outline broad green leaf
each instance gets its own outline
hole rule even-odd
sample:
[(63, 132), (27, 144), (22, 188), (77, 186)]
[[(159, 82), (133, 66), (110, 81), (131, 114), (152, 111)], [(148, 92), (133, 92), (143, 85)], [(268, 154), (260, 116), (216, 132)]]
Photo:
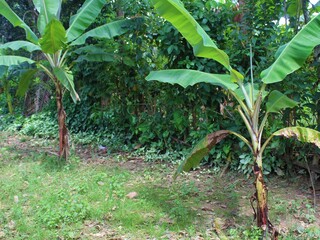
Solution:
[(227, 130), (221, 130), (216, 132), (215, 132), (208, 135), (204, 138), (196, 145), (188, 156), (179, 166), (175, 175), (176, 175), (184, 171), (188, 171), (198, 166), (203, 158), (204, 157), (209, 154), (210, 151), (213, 147), (215, 145), (228, 136), (231, 133)]
[(266, 104), (267, 112), (270, 113), (277, 113), (281, 110), (287, 108), (292, 108), (296, 106), (297, 106), (298, 103), (295, 101), (287, 97), (287, 96), (276, 90), (274, 90), (269, 94), (268, 101)]
[(0, 56), (0, 65), (8, 66), (17, 65), (18, 65), (24, 62), (27, 62), (31, 64), (35, 62), (34, 61), (28, 58), (24, 57), (8, 55), (3, 55), (5, 56)]
[(12, 41), (14, 42), (10, 42), (3, 44), (0, 45), (0, 49), (8, 49), (8, 48), (15, 51), (21, 49), (23, 49), (27, 51), (32, 52), (37, 50), (41, 50), (41, 48), (37, 45), (27, 41)]
[[(220, 63), (229, 70), (231, 70), (229, 59), (228, 55), (223, 51), (219, 49), (213, 41), (204, 30), (194, 19), (189, 13), (183, 6), (179, 0), (152, 0), (152, 1), (157, 12), (164, 18), (173, 24), (177, 29), (185, 38), (189, 42), (193, 48), (195, 56), (213, 59), (214, 60)], [(214, 12), (211, 13), (214, 14)]]
[(33, 2), (36, 8), (39, 13), (37, 25), (39, 31), (42, 36), (43, 34), (46, 26), (53, 18), (59, 19), (59, 15), (61, 8), (61, 0), (33, 0)]
[(266, 70), (262, 71), (261, 76), (263, 82), (267, 84), (273, 83), (281, 81), (289, 74), (300, 68), (311, 53), (314, 47), (320, 44), (320, 14), (315, 17), (297, 33), (295, 37), (284, 47), (281, 53), (272, 65)]
[(128, 31), (129, 29), (129, 24), (131, 20), (130, 19), (126, 19), (124, 20), (114, 21), (114, 22), (102, 25), (87, 32), (71, 43), (70, 45), (81, 45), (85, 43), (86, 39), (90, 37), (101, 38), (110, 39), (116, 36), (118, 36)]
[(272, 134), (272, 136), (282, 136), (288, 138), (294, 138), (302, 142), (312, 143), (313, 144), (320, 148), (320, 132), (317, 131), (309, 128), (301, 127), (286, 127), (288, 128), (284, 128)]
[(43, 36), (40, 40), (40, 45), (43, 52), (52, 54), (55, 53), (60, 50), (65, 46), (66, 40), (66, 32), (62, 24), (59, 20), (53, 19), (52, 19), (50, 23), (46, 26), (44, 35)]
[(198, 71), (194, 70), (190, 70), (176, 69), (177, 70), (172, 70), (152, 71), (146, 78), (147, 81), (156, 80), (162, 82), (174, 84), (178, 84), (185, 88), (201, 82), (205, 83), (209, 83), (215, 85), (220, 86), (226, 89), (234, 90), (239, 86), (232, 82), (230, 75), (224, 74), (212, 74)]
[(66, 69), (55, 67), (53, 70), (54, 73), (57, 78), (68, 91), (69, 91), (72, 98), (75, 103), (80, 99), (76, 91), (75, 90), (73, 76), (71, 71), (69, 71)]
[(83, 4), (81, 8), (77, 11), (77, 13), (70, 18), (69, 28), (67, 30), (67, 41), (70, 42), (77, 38), (89, 27), (99, 14), (102, 8), (106, 2), (105, 0), (86, 0)]
[(24, 29), (26, 34), (26, 38), (30, 41), (36, 44), (38, 42), (38, 38), (35, 34), (25, 22), (17, 15), (16, 14), (4, 0), (0, 0), (0, 15), (3, 15), (12, 25), (16, 27), (20, 27)]
[(16, 94), (18, 96), (24, 96), (28, 89), (31, 83), (34, 78), (34, 76), (38, 71), (38, 69), (30, 69), (23, 73), (19, 79), (18, 88)]

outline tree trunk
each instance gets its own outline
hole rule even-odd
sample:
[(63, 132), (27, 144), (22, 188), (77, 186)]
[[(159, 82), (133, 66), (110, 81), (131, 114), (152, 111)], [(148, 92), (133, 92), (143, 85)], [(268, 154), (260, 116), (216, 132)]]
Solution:
[(59, 136), (59, 154), (58, 154), (61, 160), (62, 159), (67, 160), (67, 159), (69, 152), (69, 151), (68, 130), (66, 126), (66, 114), (64, 110), (62, 100), (63, 94), (61, 85), (58, 82), (56, 85), (56, 99), (58, 116)]

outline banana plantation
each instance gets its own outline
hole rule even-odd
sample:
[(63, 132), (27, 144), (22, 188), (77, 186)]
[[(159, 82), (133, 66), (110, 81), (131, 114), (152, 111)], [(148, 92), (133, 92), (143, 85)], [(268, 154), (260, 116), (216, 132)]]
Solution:
[(0, 239), (237, 239), (320, 239), (320, 1), (314, 0), (135, 0), (30, 0), (16, 1), (0, 0), (0, 171)]

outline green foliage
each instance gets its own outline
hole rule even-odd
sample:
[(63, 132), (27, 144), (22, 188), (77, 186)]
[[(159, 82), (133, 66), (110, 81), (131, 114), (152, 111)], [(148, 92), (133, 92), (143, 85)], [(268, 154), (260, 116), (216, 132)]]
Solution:
[(53, 54), (57, 52), (62, 49), (65, 46), (66, 42), (66, 32), (62, 24), (59, 20), (55, 19), (52, 19), (45, 27), (44, 32), (42, 37), (39, 41), (40, 47), (41, 45), (41, 50), (45, 53)]
[(90, 217), (90, 209), (87, 202), (83, 199), (82, 194), (86, 193), (80, 189), (80, 191), (76, 191), (70, 196), (67, 192), (61, 191), (51, 196), (50, 195), (50, 199), (44, 199), (39, 202), (39, 208), (36, 214), (39, 222), (49, 228), (56, 228), (62, 225), (67, 225), (71, 223), (75, 223), (83, 221), (85, 219)]
[[(301, 67), (312, 52), (313, 48), (320, 44), (320, 37), (318, 33), (320, 24), (320, 15), (318, 14), (302, 29), (296, 35), (284, 48), (281, 48), (281, 52), (273, 64), (267, 69), (261, 72), (261, 77), (263, 82), (268, 84), (277, 82), (282, 80), (289, 74), (295, 71)], [(309, 41), (304, 40), (308, 37)]]
[(296, 106), (297, 106), (298, 103), (290, 99), (285, 95), (280, 92), (275, 90), (270, 93), (268, 97), (268, 101), (266, 104), (266, 109), (268, 113), (276, 113), (280, 112), (280, 110), (287, 108), (292, 108)]
[(15, 132), (19, 131), (21, 133), (25, 135), (51, 139), (57, 137), (58, 125), (57, 127), (56, 121), (54, 117), (51, 113), (45, 112), (35, 114), (28, 118), (21, 116), (7, 116), (0, 118), (2, 127), (0, 130), (4, 131), (3, 130), (11, 132)]
[(239, 156), (239, 165), (238, 170), (245, 174), (247, 177), (248, 179), (252, 173), (252, 169), (251, 167), (253, 164), (253, 160), (251, 154), (245, 153), (244, 153)]
[[(131, 1), (107, 2), (90, 28), (96, 31), (98, 27), (120, 19), (140, 16), (144, 16), (146, 20), (138, 19), (129, 25), (130, 33), (110, 40), (93, 38), (86, 35), (84, 48), (77, 46), (70, 49), (66, 59), (74, 62), (72, 69), (75, 82), (75, 88), (79, 93), (81, 100), (76, 106), (66, 95), (64, 101), (72, 135), (72, 141), (84, 144), (101, 144), (116, 151), (118, 149), (132, 150), (135, 146), (142, 145), (150, 160), (155, 159), (157, 153), (167, 159), (174, 159), (165, 155), (168, 153), (183, 150), (195, 144), (197, 140), (205, 137), (207, 133), (222, 129), (230, 129), (236, 132), (245, 132), (245, 127), (240, 124), (239, 117), (228, 105), (233, 103), (230, 96), (226, 97), (219, 87), (197, 83), (194, 89), (168, 86), (164, 84), (154, 82), (146, 84), (144, 78), (151, 71), (170, 68), (175, 69), (186, 68), (193, 71), (214, 72), (225, 74), (223, 66), (216, 62), (203, 58), (194, 57), (192, 48), (173, 26), (153, 13), (149, 1)], [(269, 66), (278, 47), (291, 39), (294, 34), (292, 20), (289, 26), (278, 26), (277, 22), (282, 13), (282, 3), (260, 2), (245, 0), (245, 5), (236, 6), (232, 1), (218, 2), (217, 1), (183, 1), (184, 5), (208, 35), (215, 40), (214, 44), (225, 50), (232, 61), (232, 66), (237, 66), (240, 73), (248, 74), (250, 63), (248, 49), (251, 42), (253, 50), (253, 67), (255, 80), (259, 77), (258, 73)], [(272, 118), (271, 122), (277, 122), (277, 129), (267, 124), (265, 136), (280, 128), (297, 121), (302, 126), (317, 127), (317, 94), (318, 88), (314, 87), (318, 78), (313, 72), (317, 66), (310, 57), (307, 62), (313, 64), (311, 68), (306, 65), (297, 74), (287, 76), (288, 81), (275, 84), (270, 90), (276, 89), (300, 103), (298, 109), (293, 112), (285, 110), (278, 116)], [(249, 151), (246, 146), (239, 148), (239, 144), (233, 144), (234, 139), (227, 138), (222, 144), (230, 147), (231, 155), (224, 154), (223, 146), (214, 146), (210, 155), (203, 163), (212, 165), (216, 171), (224, 167), (231, 156), (230, 169), (238, 170), (240, 151)], [(284, 153), (292, 152), (293, 148), (300, 152), (303, 146), (293, 142), (275, 140), (281, 145), (280, 150), (266, 148), (266, 163), (273, 171), (279, 167), (285, 169)], [(30, 26), (35, 26), (33, 11), (29, 4), (8, 1), (8, 5), (21, 17), (25, 12), (24, 21)], [(77, 13), (79, 6), (84, 2), (78, 1), (62, 1), (61, 21), (65, 27), (69, 26), (69, 17)], [(0, 30), (5, 42), (18, 39), (24, 34), (17, 28), (12, 30), (10, 23), (0, 19), (3, 26)], [(35, 46), (15, 43), (7, 51), (36, 50)], [(56, 107), (51, 103), (49, 110), (55, 111)], [(127, 31), (128, 24), (120, 30)], [(12, 94), (16, 87), (11, 87)], [(7, 109), (2, 104), (5, 114)], [(98, 61), (91, 64), (89, 60)], [(36, 51), (31, 54), (36, 56)]]
[(20, 131), (21, 133), (26, 135), (44, 138), (56, 138), (57, 136), (58, 127), (55, 118), (53, 118), (52, 114), (43, 112), (44, 113), (35, 114), (30, 117), (31, 118), (26, 118), (23, 122)]
[(30, 41), (34, 43), (38, 43), (38, 39), (34, 32), (30, 29), (30, 27), (14, 12), (6, 2), (5, 0), (0, 0), (0, 14), (4, 16), (13, 26), (17, 27), (17, 26), (22, 28), (24, 29), (26, 34), (26, 38)]
[(246, 229), (244, 230), (240, 228), (241, 229), (235, 229), (233, 228), (229, 230), (229, 236), (227, 236), (231, 239), (237, 239), (241, 237), (241, 239), (247, 240), (251, 240), (252, 239), (257, 240), (261, 239), (262, 235), (262, 233), (261, 229), (257, 228), (256, 226), (252, 226), (251, 229)]

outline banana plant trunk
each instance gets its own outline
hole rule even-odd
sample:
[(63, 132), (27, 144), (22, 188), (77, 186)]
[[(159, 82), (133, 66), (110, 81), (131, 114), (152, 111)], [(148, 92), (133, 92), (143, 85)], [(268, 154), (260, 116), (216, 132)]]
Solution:
[(268, 220), (268, 216), (267, 195), (267, 188), (264, 179), (262, 166), (262, 162), (261, 155), (258, 153), (255, 157), (255, 164), (254, 168), (255, 180), (256, 193), (257, 209), (256, 215), (257, 221), (257, 226), (262, 228), (265, 231), (267, 228)]
[(67, 160), (68, 155), (69, 151), (68, 130), (66, 126), (66, 115), (65, 110), (64, 110), (62, 101), (63, 97), (63, 92), (60, 83), (56, 82), (56, 100), (58, 116), (59, 136), (59, 152), (58, 154), (61, 160), (62, 159)]
[(262, 157), (260, 152), (258, 151), (254, 156), (254, 160), (255, 164), (254, 167), (255, 183), (254, 183), (256, 190), (254, 197), (254, 198), (257, 202), (256, 210), (255, 215), (257, 223), (257, 226), (261, 228), (263, 232), (263, 236), (262, 239), (266, 239), (267, 233), (267, 232), (271, 232), (272, 236), (272, 239), (277, 240), (278, 238), (278, 233), (277, 231), (271, 223), (268, 217), (268, 206), (267, 202), (268, 198), (268, 190), (264, 180), (262, 162)]

